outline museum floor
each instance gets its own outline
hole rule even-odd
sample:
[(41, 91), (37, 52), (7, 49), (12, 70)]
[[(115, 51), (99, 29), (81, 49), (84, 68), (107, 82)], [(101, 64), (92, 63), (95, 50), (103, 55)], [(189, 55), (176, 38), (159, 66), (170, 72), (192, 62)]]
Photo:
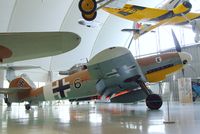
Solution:
[(85, 104), (75, 105), (53, 106), (52, 107), (46, 106), (42, 108), (34, 107), (29, 111), (26, 111), (23, 106), (18, 106), (16, 105), (11, 108), (7, 108), (6, 106), (0, 106), (0, 134), (147, 134), (145, 133), (152, 134), (199, 134), (200, 128), (200, 103), (194, 104), (189, 104), (185, 105), (176, 103), (170, 104), (170, 115), (171, 121), (175, 121), (175, 123), (169, 124), (164, 124), (163, 122), (168, 120), (167, 106), (165, 102), (162, 109), (158, 111), (149, 111), (142, 102), (134, 105), (128, 104), (124, 105), (120, 104), (108, 104), (103, 103), (99, 104)]

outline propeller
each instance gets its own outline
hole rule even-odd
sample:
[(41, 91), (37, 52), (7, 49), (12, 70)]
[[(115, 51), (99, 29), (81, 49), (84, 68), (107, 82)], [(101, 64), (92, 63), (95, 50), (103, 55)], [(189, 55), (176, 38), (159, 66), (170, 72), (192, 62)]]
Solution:
[[(173, 30), (171, 29), (172, 34), (175, 46), (177, 52), (181, 52), (182, 50), (179, 42)], [(185, 71), (183, 67), (182, 70), (181, 69), (183, 77), (185, 76)]]
[(175, 46), (177, 52), (181, 52), (182, 50), (179, 42), (173, 30), (171, 30), (172, 32), (172, 34)]

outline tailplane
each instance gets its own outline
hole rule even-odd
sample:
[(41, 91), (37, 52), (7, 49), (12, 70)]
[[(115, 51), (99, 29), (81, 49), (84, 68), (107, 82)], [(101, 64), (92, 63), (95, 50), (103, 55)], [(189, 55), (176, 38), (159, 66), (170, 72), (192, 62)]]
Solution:
[(10, 82), (9, 88), (0, 88), (0, 94), (4, 94), (5, 96), (4, 100), (5, 100), (6, 105), (10, 107), (12, 102), (23, 102), (25, 98), (29, 95), (31, 90), (36, 88), (35, 84), (24, 74), (22, 75), (21, 76), (16, 78), (11, 81)]
[(14, 79), (10, 82), (9, 88), (0, 88), (0, 94), (4, 94), (5, 96), (9, 95), (9, 94), (13, 96), (14, 94), (23, 93), (23, 92), (26, 93), (36, 88), (35, 84), (25, 75), (24, 74), (22, 75), (21, 76)]
[(16, 78), (16, 76), (15, 71), (18, 70), (22, 70), (37, 69), (41, 67), (37, 66), (19, 66), (7, 65), (5, 66), (0, 66), (0, 70), (6, 70), (6, 79), (10, 82)]
[[(9, 82), (10, 83), (9, 88), (0, 88), (0, 94), (4, 94), (5, 98), (4, 97), (5, 103), (6, 103), (8, 107), (10, 107), (12, 102), (21, 102), (25, 101), (27, 96), (29, 96), (31, 90), (36, 89), (36, 86), (30, 79), (26, 74), (22, 74), (21, 76), (17, 77), (16, 78), (15, 71), (16, 70), (33, 69), (38, 68), (40, 67), (32, 66), (0, 66), (0, 70), (7, 70), (6, 73), (6, 78)], [(28, 107), (29, 109), (31, 108), (29, 107)]]

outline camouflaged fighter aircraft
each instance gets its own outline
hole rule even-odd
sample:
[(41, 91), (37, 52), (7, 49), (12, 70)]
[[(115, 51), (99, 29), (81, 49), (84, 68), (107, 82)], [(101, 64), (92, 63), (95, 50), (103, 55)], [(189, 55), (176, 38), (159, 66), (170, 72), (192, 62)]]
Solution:
[[(80, 0), (79, 4), (79, 8), (82, 14), (82, 16), (85, 20), (90, 21), (94, 20), (95, 19), (97, 14), (97, 10), (102, 9), (107, 12), (111, 14), (115, 15), (124, 19), (130, 20), (139, 23), (141, 23), (140, 27), (135, 27), (132, 29), (122, 29), (122, 31), (130, 31), (134, 32), (134, 39), (138, 38), (142, 35), (162, 25), (180, 25), (191, 24), (191, 28), (196, 34), (195, 38), (195, 42), (198, 42), (200, 39), (200, 13), (191, 13), (190, 11), (192, 7), (192, 6), (188, 0), (171, 0), (164, 5), (160, 8), (150, 8), (136, 5), (126, 4), (128, 0), (98, 0), (100, 1), (92, 0)], [(98, 2), (99, 3), (103, 3), (101, 6), (97, 7)]]
[[(31, 108), (31, 106), (41, 101), (47, 101), (69, 99), (69, 101), (80, 101), (96, 99), (100, 96), (110, 97), (111, 102), (123, 102), (121, 103), (138, 101), (146, 98), (146, 104), (148, 108), (153, 109), (159, 109), (162, 105), (162, 100), (160, 96), (152, 92), (145, 84), (147, 82), (158, 82), (164, 80), (166, 76), (174, 72), (179, 70), (185, 66), (191, 60), (191, 56), (187, 53), (181, 52), (171, 52), (147, 57), (143, 58), (135, 59), (129, 50), (125, 48), (121, 47), (114, 47), (103, 50), (92, 58), (87, 64), (80, 64), (79, 66), (75, 66), (66, 72), (67, 76), (59, 80), (57, 80), (45, 86), (39, 88), (35, 88), (35, 87), (29, 80), (24, 77), (19, 77), (11, 81), (8, 89), (2, 88), (1, 87), (0, 92), (5, 95), (5, 101), (9, 107), (13, 102), (29, 102), (24, 106), (27, 110)], [(113, 95), (121, 93), (125, 91), (131, 91), (127, 94), (118, 97)], [(125, 98), (129, 98), (129, 100), (125, 99), (120, 99), (124, 97)]]
[(9, 33), (0, 33), (0, 62), (3, 63), (8, 63), (18, 61), (31, 59), (44, 57), (57, 55), (63, 53), (67, 52), (73, 49), (78, 46), (81, 40), (80, 36), (74, 33), (70, 32), (11, 32)]

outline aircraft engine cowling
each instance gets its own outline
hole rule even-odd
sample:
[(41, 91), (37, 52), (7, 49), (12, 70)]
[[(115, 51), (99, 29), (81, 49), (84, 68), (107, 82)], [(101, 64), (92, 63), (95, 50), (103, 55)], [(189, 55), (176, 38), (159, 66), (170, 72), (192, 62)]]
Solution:
[(89, 61), (88, 66), (88, 70), (92, 79), (96, 79), (97, 80), (96, 87), (97, 91), (100, 95), (104, 95), (108, 96), (120, 91), (122, 91), (125, 89), (131, 89), (137, 87), (137, 84), (133, 82), (138, 79), (145, 81), (147, 81), (146, 80), (137, 62), (134, 58), (129, 50), (125, 48), (121, 47), (113, 47), (104, 50), (96, 55)]
[(191, 10), (192, 6), (190, 2), (186, 1), (182, 2), (184, 3), (178, 5), (178, 6), (173, 9), (173, 13), (176, 15), (186, 14), (187, 13)]

